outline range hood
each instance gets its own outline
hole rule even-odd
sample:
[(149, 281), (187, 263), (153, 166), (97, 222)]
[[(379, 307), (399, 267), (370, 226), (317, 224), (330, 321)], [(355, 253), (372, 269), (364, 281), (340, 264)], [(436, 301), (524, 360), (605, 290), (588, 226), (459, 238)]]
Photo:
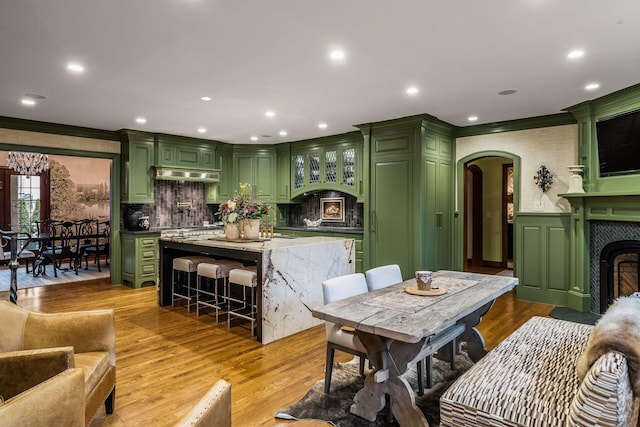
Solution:
[(169, 167), (160, 167), (155, 167), (156, 173), (156, 180), (162, 180), (185, 181), (211, 183), (216, 183), (220, 181), (220, 170), (207, 170), (189, 169)]

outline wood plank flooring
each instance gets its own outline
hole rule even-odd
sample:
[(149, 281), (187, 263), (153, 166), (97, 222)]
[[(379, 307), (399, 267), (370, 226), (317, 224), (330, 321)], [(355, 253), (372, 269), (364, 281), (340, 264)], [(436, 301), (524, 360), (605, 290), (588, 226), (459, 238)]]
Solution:
[[(111, 285), (105, 279), (91, 282), (71, 283), (19, 290), (18, 305), (34, 311), (54, 312), (114, 307), (116, 314), (117, 388), (114, 414), (107, 416), (102, 409), (90, 426), (171, 426), (192, 407), (217, 379), (224, 378), (232, 384), (232, 418), (234, 427), (253, 426), (326, 426), (323, 422), (275, 420), (274, 415), (276, 411), (299, 400), (316, 381), (322, 378), (325, 355), (325, 326), (319, 326), (268, 345), (261, 345), (251, 338), (248, 329), (238, 325), (228, 330), (225, 323), (215, 325), (215, 318), (188, 313), (185, 307), (158, 307), (156, 287), (149, 287), (135, 290), (122, 285)], [(533, 315), (547, 316), (553, 306), (515, 300), (515, 293), (511, 292), (500, 297), (479, 326), (489, 350)], [(337, 361), (348, 361), (351, 356), (338, 353)], [(0, 298), (8, 300), (8, 292), (0, 292)]]

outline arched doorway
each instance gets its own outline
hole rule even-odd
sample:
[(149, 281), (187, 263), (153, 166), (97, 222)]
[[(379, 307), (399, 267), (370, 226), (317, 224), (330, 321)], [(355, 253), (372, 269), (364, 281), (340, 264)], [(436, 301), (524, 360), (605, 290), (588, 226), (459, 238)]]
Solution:
[(501, 152), (481, 152), (469, 156), (458, 161), (458, 196), (459, 210), (463, 214), (459, 220), (460, 239), (459, 244), (460, 266), (463, 271), (485, 272), (492, 273), (498, 271), (513, 268), (514, 236), (513, 230), (515, 217), (519, 204), (518, 192), (519, 184), (519, 158), (509, 153)]

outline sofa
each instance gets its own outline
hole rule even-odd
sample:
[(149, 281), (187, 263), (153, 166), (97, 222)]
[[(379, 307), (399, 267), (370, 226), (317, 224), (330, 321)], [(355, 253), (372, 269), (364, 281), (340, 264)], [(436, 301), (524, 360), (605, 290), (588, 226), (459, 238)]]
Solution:
[(458, 378), (440, 398), (441, 426), (461, 427), (468, 426), (539, 426), (637, 426), (640, 400), (640, 297), (620, 298), (594, 326), (549, 318), (533, 317), (508, 337), (470, 369)]
[(109, 309), (49, 314), (32, 312), (8, 301), (0, 301), (0, 352), (9, 352), (66, 347), (73, 347), (73, 362), (70, 366), (82, 369), (84, 376), (84, 416), (85, 426), (90, 423), (100, 406), (104, 403), (107, 414), (111, 414), (114, 409), (116, 370), (114, 310)]
[(60, 425), (75, 427), (85, 426), (85, 398), (84, 373), (82, 369), (73, 367), (73, 347), (40, 350), (32, 350), (0, 353), (0, 424), (5, 427), (14, 427)]

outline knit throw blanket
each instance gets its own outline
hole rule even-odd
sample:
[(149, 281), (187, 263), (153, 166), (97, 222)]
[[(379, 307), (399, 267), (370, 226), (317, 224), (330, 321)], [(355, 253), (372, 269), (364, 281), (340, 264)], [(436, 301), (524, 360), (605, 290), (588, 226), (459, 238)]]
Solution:
[(618, 298), (609, 308), (597, 323), (589, 337), (585, 350), (578, 359), (576, 367), (578, 376), (581, 382), (592, 365), (600, 356), (612, 351), (618, 352), (626, 356), (632, 388), (636, 397), (640, 397), (640, 292), (631, 296)]

